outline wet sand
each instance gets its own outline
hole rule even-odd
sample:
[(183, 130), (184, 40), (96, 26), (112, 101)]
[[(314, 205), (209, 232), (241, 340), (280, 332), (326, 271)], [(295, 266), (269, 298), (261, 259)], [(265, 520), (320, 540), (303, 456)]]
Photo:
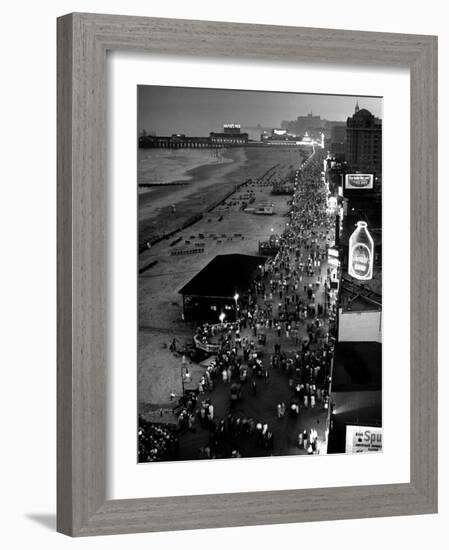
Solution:
[[(190, 218), (204, 212), (210, 205), (224, 197), (238, 185), (250, 178), (259, 178), (271, 167), (278, 165), (278, 177), (285, 176), (288, 171), (298, 164), (301, 158), (301, 154), (299, 148), (269, 148), (248, 147), (244, 148), (229, 148), (222, 155), (232, 160), (232, 163), (207, 165), (195, 168), (186, 172), (192, 178), (187, 184), (178, 186), (169, 185), (153, 188), (147, 193), (139, 193), (139, 245), (155, 239), (177, 228)], [(171, 208), (175, 204), (176, 212)]]
[(189, 171), (197, 167), (205, 165), (217, 165), (232, 162), (231, 158), (227, 157), (223, 154), (228, 150), (227, 148), (209, 149), (184, 149), (138, 149), (138, 183), (142, 184), (179, 182), (182, 181), (186, 182), (192, 180)]

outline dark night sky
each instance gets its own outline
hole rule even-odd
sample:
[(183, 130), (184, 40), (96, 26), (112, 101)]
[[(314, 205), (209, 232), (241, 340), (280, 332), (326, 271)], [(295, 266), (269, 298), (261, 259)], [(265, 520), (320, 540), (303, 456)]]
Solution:
[(211, 131), (221, 131), (223, 123), (240, 123), (242, 127), (254, 127), (259, 123), (264, 127), (279, 127), (282, 120), (293, 120), (299, 115), (306, 115), (311, 112), (328, 120), (344, 120), (353, 114), (357, 99), (361, 108), (366, 108), (376, 116), (382, 119), (382, 99), (373, 97), (339, 96), (308, 94), (210, 89), (155, 86), (138, 86), (138, 132), (144, 129), (148, 132), (154, 132), (158, 135), (170, 135), (174, 133), (184, 133), (191, 136), (206, 136)]

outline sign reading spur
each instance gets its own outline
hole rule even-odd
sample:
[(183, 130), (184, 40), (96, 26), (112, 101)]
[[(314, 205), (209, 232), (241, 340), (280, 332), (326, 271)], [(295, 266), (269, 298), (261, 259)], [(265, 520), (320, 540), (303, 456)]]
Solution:
[(374, 174), (345, 174), (345, 190), (352, 190), (373, 189), (374, 183)]
[(348, 272), (349, 275), (359, 280), (372, 280), (373, 273), (374, 242), (367, 228), (367, 222), (359, 221), (356, 229), (351, 236), (349, 240), (349, 249)]
[(382, 428), (376, 427), (358, 426), (346, 425), (346, 446), (345, 453), (376, 452), (382, 451), (383, 435)]

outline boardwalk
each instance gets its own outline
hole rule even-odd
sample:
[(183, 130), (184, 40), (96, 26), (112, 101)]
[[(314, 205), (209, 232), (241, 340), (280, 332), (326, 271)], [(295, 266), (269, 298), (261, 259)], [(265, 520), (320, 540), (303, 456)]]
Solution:
[[(184, 412), (181, 406), (179, 446), (177, 459), (184, 460), (205, 457), (245, 456), (285, 455), (311, 452), (310, 440), (306, 445), (299, 445), (299, 434), (315, 432), (319, 439), (313, 441), (313, 451), (318, 453), (325, 438), (330, 359), (333, 351), (332, 322), (334, 315), (334, 298), (330, 283), (332, 272), (327, 262), (327, 248), (333, 243), (335, 219), (327, 210), (326, 188), (321, 179), (322, 154), (321, 150), (307, 161), (297, 173), (297, 185), (282, 237), (280, 251), (268, 263), (263, 276), (253, 282), (248, 307), (240, 312), (239, 326), (217, 331), (206, 326), (198, 330), (204, 337), (219, 343), (220, 347), (214, 366), (206, 369), (192, 363), (188, 364), (190, 386), (201, 390), (197, 401), (186, 402)], [(248, 379), (242, 386), (240, 398), (235, 404), (231, 403), (230, 394), (231, 383), (240, 383), (239, 365), (248, 366)], [(299, 416), (290, 415), (290, 403), (299, 404)], [(283, 403), (287, 412), (279, 418), (277, 405)], [(212, 404), (213, 418), (207, 419), (207, 410)], [(259, 335), (265, 335), (265, 344), (259, 344)], [(231, 380), (225, 380), (223, 371), (229, 372)], [(255, 364), (251, 358), (255, 352), (258, 356)], [(256, 428), (263, 425), (264, 435)]]

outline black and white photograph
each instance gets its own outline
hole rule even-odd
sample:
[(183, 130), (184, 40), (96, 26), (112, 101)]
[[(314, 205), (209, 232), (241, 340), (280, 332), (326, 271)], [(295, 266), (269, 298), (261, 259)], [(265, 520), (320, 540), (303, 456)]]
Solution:
[(449, 143), (446, 120), (449, 85), (449, 45), (445, 4), (435, 0), (405, 12), (403, 4), (382, 0), (367, 6), (354, 1), (318, 3), (173, 0), (169, 2), (60, 0), (56, 2), (9, 2), (3, 12), (2, 161), (3, 175), (2, 364), (6, 377), (2, 399), (3, 483), (2, 537), (5, 548), (121, 550), (125, 544), (133, 549), (238, 550), (249, 545), (271, 550), (282, 544), (331, 544), (333, 550), (390, 548), (397, 539), (408, 550), (419, 550), (447, 539), (449, 484), (444, 464), (449, 453), (445, 391), (449, 384), (448, 352), (438, 333), (448, 330), (447, 293), (437, 283), (447, 266), (449, 185), (438, 185)]
[(138, 302), (138, 424), (138, 462), (364, 453), (382, 452), (382, 97), (155, 86), (137, 86)]

